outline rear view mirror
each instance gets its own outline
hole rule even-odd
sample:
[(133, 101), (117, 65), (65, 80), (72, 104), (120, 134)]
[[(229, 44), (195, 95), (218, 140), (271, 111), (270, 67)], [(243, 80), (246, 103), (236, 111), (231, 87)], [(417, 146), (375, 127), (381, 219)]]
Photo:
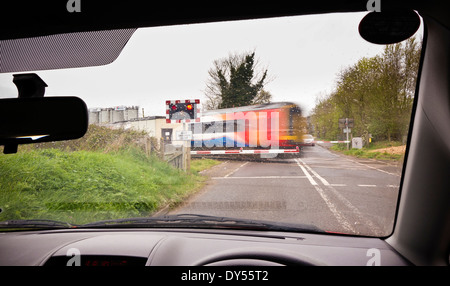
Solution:
[(411, 10), (401, 11), (394, 11), (372, 12), (366, 15), (361, 21), (359, 27), (359, 33), (365, 40), (371, 43), (384, 45), (397, 43), (405, 40), (414, 35), (420, 26), (420, 18), (416, 12)]
[(86, 133), (88, 126), (88, 112), (86, 104), (80, 98), (74, 97), (39, 97), (35, 98), (14, 98), (0, 99), (0, 145), (5, 145), (4, 153), (13, 153), (17, 152), (17, 145), (22, 144), (39, 143), (44, 142), (77, 139), (81, 137)]

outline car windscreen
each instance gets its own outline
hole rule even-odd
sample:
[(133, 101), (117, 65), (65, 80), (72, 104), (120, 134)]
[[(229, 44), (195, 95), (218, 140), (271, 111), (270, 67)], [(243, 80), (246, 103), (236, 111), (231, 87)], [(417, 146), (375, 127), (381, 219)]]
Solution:
[[(342, 13), (143, 28), (126, 32), (118, 46), (123, 49), (115, 61), (107, 65), (27, 71), (35, 73), (47, 84), (45, 96), (76, 96), (84, 100), (89, 109), (89, 127), (85, 136), (76, 140), (22, 145), (16, 154), (0, 154), (0, 221), (21, 220), (54, 220), (80, 226), (99, 221), (141, 217), (150, 218), (184, 214), (201, 215), (217, 218), (232, 218), (311, 227), (325, 232), (382, 237), (390, 234), (394, 224), (422, 44), (422, 28), (413, 36), (399, 43), (383, 45), (369, 43), (358, 34), (358, 25), (366, 13)], [(0, 94), (2, 98), (17, 97), (17, 90), (12, 80), (15, 72), (6, 71), (0, 74)], [(109, 41), (101, 41), (89, 55), (107, 59)], [(217, 227), (217, 219), (202, 219), (202, 227)], [(302, 139), (307, 133), (314, 137), (314, 146), (305, 145)], [(83, 48), (91, 42), (76, 40)], [(182, 221), (171, 219), (171, 227)], [(58, 49), (57, 54), (71, 53)], [(69, 120), (59, 115), (58, 121)], [(241, 223), (240, 228), (252, 227)]]

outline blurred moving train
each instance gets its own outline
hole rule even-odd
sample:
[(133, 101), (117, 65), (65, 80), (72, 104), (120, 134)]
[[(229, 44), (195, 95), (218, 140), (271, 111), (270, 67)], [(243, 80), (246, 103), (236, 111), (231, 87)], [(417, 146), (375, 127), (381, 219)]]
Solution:
[(207, 150), (211, 151), (216, 150), (227, 150), (229, 154), (233, 154), (232, 150), (242, 150), (240, 151), (253, 150), (257, 153), (260, 150), (280, 151), (274, 153), (283, 153), (289, 150), (298, 150), (302, 144), (302, 137), (306, 132), (306, 121), (299, 106), (293, 103), (287, 102), (279, 102), (232, 108), (205, 111), (201, 114), (201, 118), (200, 122), (189, 123), (189, 129), (192, 133), (191, 149), (194, 154), (207, 154)]

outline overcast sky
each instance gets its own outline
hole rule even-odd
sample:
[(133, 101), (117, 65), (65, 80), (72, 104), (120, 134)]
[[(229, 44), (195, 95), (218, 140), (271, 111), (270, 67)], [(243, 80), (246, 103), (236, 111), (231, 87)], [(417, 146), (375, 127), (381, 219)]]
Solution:
[[(137, 30), (119, 57), (114, 63), (105, 66), (82, 69), (43, 71), (37, 72), (48, 85), (45, 95), (75, 95), (85, 100), (89, 108), (100, 107), (106, 108), (122, 105), (144, 108), (145, 116), (158, 115), (165, 115), (165, 100), (186, 99), (205, 99), (203, 92), (208, 78), (208, 71), (212, 66), (214, 60), (226, 57), (231, 53), (255, 52), (261, 68), (267, 68), (272, 80), (264, 88), (273, 95), (273, 101), (293, 101), (299, 103), (307, 113), (314, 107), (316, 97), (321, 94), (329, 93), (334, 87), (337, 73), (342, 69), (356, 63), (361, 57), (369, 57), (382, 53), (383, 46), (369, 44), (358, 35), (358, 24), (366, 13), (346, 14), (329, 14), (301, 17), (286, 17), (273, 19), (255, 20), (150, 28)], [(12, 74), (0, 74), (0, 97), (17, 97), (17, 91), (12, 82)]]

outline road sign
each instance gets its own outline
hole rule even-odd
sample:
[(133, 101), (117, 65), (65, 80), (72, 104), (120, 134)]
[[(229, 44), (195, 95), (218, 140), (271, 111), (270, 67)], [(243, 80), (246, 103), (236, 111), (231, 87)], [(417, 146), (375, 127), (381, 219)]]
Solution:
[(354, 148), (361, 149), (363, 146), (363, 141), (361, 137), (356, 137), (352, 138), (352, 148)]
[(179, 141), (188, 141), (192, 140), (192, 131), (186, 131), (182, 130), (184, 131), (176, 131), (176, 140)]
[(348, 128), (344, 128), (343, 130), (343, 133), (351, 133), (351, 129), (347, 127)]

